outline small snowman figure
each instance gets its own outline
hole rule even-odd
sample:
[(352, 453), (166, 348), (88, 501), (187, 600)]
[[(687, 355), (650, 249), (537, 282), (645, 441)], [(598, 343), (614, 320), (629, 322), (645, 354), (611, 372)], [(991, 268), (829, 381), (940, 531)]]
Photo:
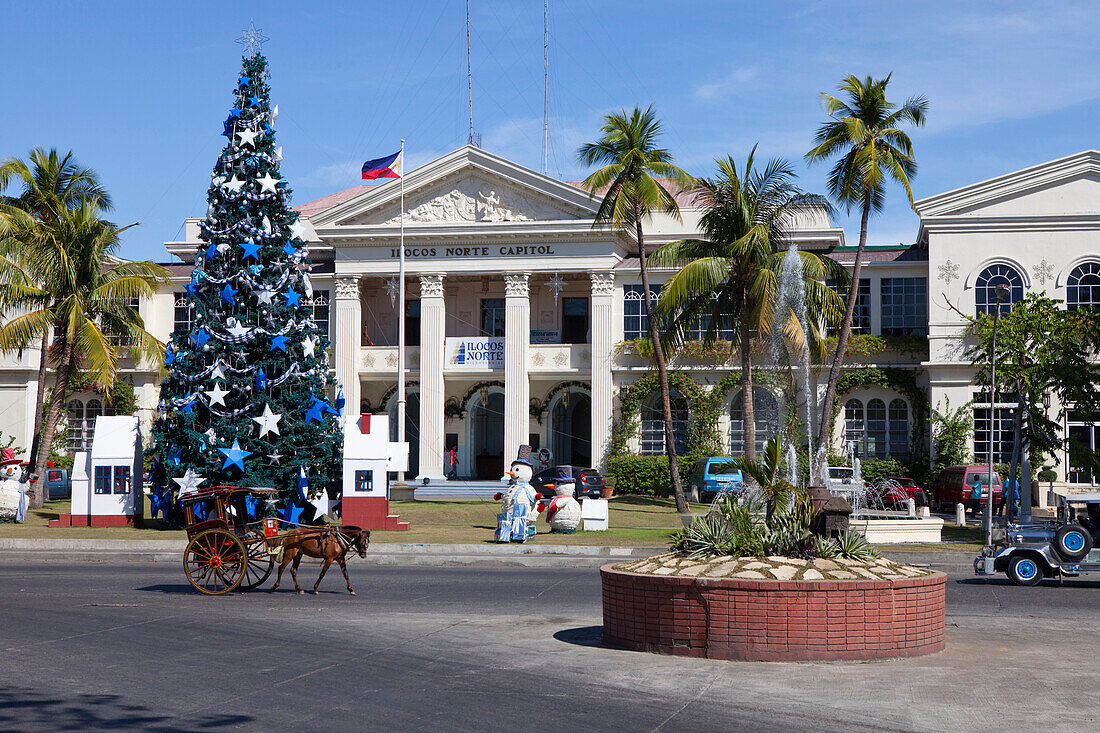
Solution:
[(547, 520), (550, 524), (552, 533), (574, 533), (579, 526), (581, 518), (581, 506), (574, 497), (575, 485), (571, 468), (567, 466), (560, 466), (554, 484), (546, 484), (547, 488), (553, 488), (556, 495), (551, 502), (547, 511)]
[(494, 498), (501, 501), (501, 511), (498, 516), (497, 542), (524, 542), (536, 533), (535, 520), (544, 507), (539, 502), (541, 495), (536, 492), (529, 482), (533, 476), (533, 467), (530, 460), (532, 450), (529, 445), (520, 445), (518, 451), (517, 459), (512, 462), (509, 471), (504, 473), (511, 478), (507, 491), (495, 494)]
[(0, 450), (0, 522), (21, 522), (25, 520), (28, 500), (27, 493), (19, 479), (21, 472), (20, 461), (15, 457), (14, 450), (10, 448)]

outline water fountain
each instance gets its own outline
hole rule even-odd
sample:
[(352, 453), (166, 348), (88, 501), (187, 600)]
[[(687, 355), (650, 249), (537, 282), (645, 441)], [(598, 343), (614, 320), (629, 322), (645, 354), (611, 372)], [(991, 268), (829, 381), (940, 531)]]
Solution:
[(811, 389), (810, 355), (809, 350), (809, 333), (805, 300), (805, 278), (802, 260), (796, 245), (792, 243), (783, 259), (778, 280), (779, 286), (771, 331), (771, 349), (773, 362), (778, 366), (781, 358), (781, 347), (789, 351), (786, 346), (785, 331), (791, 317), (796, 318), (803, 335), (803, 344), (798, 357), (805, 403), (806, 434), (808, 455), (815, 455), (813, 449), (815, 394)]

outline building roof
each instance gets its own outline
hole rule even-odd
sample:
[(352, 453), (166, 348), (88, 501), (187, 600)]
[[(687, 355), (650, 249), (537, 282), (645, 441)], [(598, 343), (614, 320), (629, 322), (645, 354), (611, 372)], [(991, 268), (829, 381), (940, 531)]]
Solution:
[[(917, 245), (904, 245), (872, 246), (868, 245), (864, 250), (863, 263), (913, 262), (928, 261), (928, 248)], [(836, 248), (826, 254), (835, 261), (844, 264), (854, 263), (858, 247), (854, 246), (845, 246)]]
[(292, 207), (303, 216), (313, 216), (330, 208), (353, 198), (373, 186), (364, 184), (351, 187), (326, 196), (321, 198), (310, 201), (298, 206)]

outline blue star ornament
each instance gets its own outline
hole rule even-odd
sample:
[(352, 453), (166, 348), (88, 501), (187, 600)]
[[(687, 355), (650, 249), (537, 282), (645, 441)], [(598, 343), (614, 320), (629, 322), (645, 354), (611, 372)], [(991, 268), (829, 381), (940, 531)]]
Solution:
[(251, 80), (249, 76), (243, 75), (239, 81), (239, 87), (243, 87), (248, 86)]
[(235, 107), (230, 110), (229, 114), (230, 118), (235, 119), (239, 119), (242, 111), (239, 107)]
[(297, 249), (288, 241), (283, 247), (283, 251), (290, 257), (295, 257), (297, 253)]
[(342, 389), (338, 393), (337, 399), (335, 401), (336, 412), (338, 416), (342, 416), (342, 412), (346, 403)]
[(250, 106), (254, 106), (258, 107), (260, 104), (260, 100), (258, 96), (254, 95), (248, 98)]
[(298, 292), (288, 287), (288, 290), (283, 294), (289, 306), (297, 307), (300, 296)]
[(262, 390), (266, 388), (266, 376), (261, 366), (257, 371), (255, 378), (256, 387), (258, 390)]
[(291, 504), (287, 504), (283, 512), (282, 518), (286, 523), (293, 524), (299, 524), (300, 516), (304, 508)]
[(244, 473), (243, 460), (252, 454), (252, 452), (241, 449), (239, 445), (239, 441), (235, 439), (232, 447), (228, 449), (221, 448), (217, 449), (227, 457), (221, 469), (224, 470), (235, 465)]
[(282, 335), (273, 336), (271, 346), (269, 350), (272, 351), (279, 349), (285, 353), (286, 349), (285, 347), (289, 340), (288, 336)]
[(230, 304), (234, 304), (234, 297), (238, 291), (232, 288), (229, 283), (226, 283), (224, 287), (221, 291), (221, 299)]
[(166, 491), (154, 491), (150, 497), (150, 517), (155, 519), (159, 513), (162, 515), (163, 519), (167, 520), (167, 511), (170, 505), (170, 500)]
[(321, 422), (323, 413), (328, 406), (326, 402), (314, 397), (312, 403), (306, 413), (305, 418), (305, 422), (317, 421)]
[(228, 138), (232, 138), (234, 133), (234, 124), (233, 119), (235, 119), (231, 116), (224, 121), (223, 126), (223, 131), (222, 135)]
[(244, 252), (244, 258), (252, 257), (258, 261), (259, 259), (259, 252), (261, 248), (261, 245), (250, 241), (246, 241), (241, 245)]
[(178, 447), (173, 447), (168, 453), (168, 460), (176, 465), (180, 465), (182, 453), (182, 449)]
[(206, 344), (210, 337), (210, 333), (204, 327), (200, 327), (196, 332), (192, 333), (190, 337), (192, 341), (198, 348), (202, 348)]
[(211, 260), (215, 258), (218, 253), (217, 247), (215, 244), (211, 244), (206, 251), (206, 259)]
[(180, 413), (193, 414), (193, 407), (195, 403), (195, 399), (189, 399), (180, 409)]
[(197, 284), (193, 280), (185, 286), (185, 291), (190, 295), (195, 295), (199, 289)]
[(175, 362), (176, 354), (172, 347), (169, 345), (165, 351), (165, 361), (166, 365), (171, 365)]

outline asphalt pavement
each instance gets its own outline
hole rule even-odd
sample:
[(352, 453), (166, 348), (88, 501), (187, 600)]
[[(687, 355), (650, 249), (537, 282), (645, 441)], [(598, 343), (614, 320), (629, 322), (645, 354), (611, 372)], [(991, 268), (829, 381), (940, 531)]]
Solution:
[[(1094, 638), (1100, 629), (1100, 584), (1082, 581), (1020, 589), (999, 579), (949, 577), (947, 651), (923, 658), (867, 663), (762, 664), (674, 658), (605, 648), (600, 641), (600, 583), (593, 568), (393, 567), (348, 563), (357, 596), (346, 594), (338, 570), (329, 571), (319, 595), (296, 595), (287, 576), (280, 589), (205, 598), (189, 588), (180, 566), (161, 563), (8, 562), (0, 566), (0, 730), (359, 730), (741, 730), (1069, 730), (1097, 730)], [(304, 564), (299, 578), (310, 588), (318, 567)]]

